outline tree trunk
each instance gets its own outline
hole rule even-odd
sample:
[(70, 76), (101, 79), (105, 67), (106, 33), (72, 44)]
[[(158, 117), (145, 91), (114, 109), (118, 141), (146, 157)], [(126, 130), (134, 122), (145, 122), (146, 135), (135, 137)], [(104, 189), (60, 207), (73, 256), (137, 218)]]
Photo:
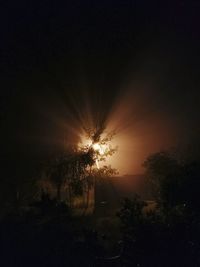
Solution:
[(60, 202), (61, 200), (61, 184), (58, 184), (57, 187), (57, 195), (56, 198), (57, 196), (57, 201)]
[(71, 209), (72, 205), (72, 195), (71, 186), (69, 184), (69, 191), (68, 189), (69, 195), (69, 206)]
[(90, 189), (88, 185), (87, 187), (87, 195), (86, 204), (86, 208), (88, 208), (89, 204), (89, 199), (90, 197), (89, 192), (90, 194)]

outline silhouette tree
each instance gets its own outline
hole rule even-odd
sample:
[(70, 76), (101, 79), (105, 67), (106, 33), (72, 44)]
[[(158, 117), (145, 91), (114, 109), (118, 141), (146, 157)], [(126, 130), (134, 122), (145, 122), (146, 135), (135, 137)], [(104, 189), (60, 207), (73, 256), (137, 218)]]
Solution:
[(170, 209), (179, 205), (183, 209), (198, 210), (200, 202), (199, 200), (200, 188), (200, 164), (198, 161), (188, 162), (181, 162), (177, 160), (167, 152), (161, 152), (152, 155), (148, 157), (144, 164), (146, 171), (147, 176), (151, 182), (157, 201), (165, 208)]
[(56, 187), (56, 197), (58, 201), (61, 201), (61, 191), (64, 187), (68, 189), (70, 202), (73, 194), (81, 194), (83, 187), (84, 183), (87, 183), (87, 168), (94, 164), (93, 154), (93, 150), (86, 151), (88, 152), (78, 151), (69, 152), (58, 156), (47, 164), (45, 172), (47, 177), (52, 184)]
[(158, 200), (156, 201), (161, 201), (162, 199), (162, 195), (163, 183), (165, 183), (167, 178), (173, 175), (172, 174), (176, 173), (179, 168), (179, 166), (177, 160), (172, 157), (169, 152), (164, 151), (162, 152), (156, 153), (151, 155), (147, 158), (143, 164), (145, 168), (145, 173), (147, 178), (150, 182), (150, 184), (154, 197)]

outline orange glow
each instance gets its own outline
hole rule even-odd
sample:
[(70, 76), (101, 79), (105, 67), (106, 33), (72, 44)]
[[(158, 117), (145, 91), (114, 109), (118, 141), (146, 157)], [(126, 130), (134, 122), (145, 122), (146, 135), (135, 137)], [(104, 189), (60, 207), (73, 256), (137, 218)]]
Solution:
[[(80, 136), (80, 141), (78, 145), (78, 148), (82, 150), (86, 150), (86, 151), (91, 148), (93, 148), (94, 151), (97, 152), (97, 156), (95, 162), (96, 160), (96, 165), (98, 169), (101, 167), (101, 163), (99, 162), (102, 161), (97, 158), (102, 157), (107, 154), (111, 147), (112, 146), (111, 141), (101, 143), (101, 139), (100, 142), (93, 142), (92, 139), (88, 138), (87, 139), (86, 133), (84, 136), (84, 134)], [(102, 134), (102, 141), (105, 136), (105, 134)], [(106, 156), (106, 160), (107, 162), (107, 158)]]
[[(92, 148), (97, 151), (100, 157), (107, 153), (110, 145), (114, 147), (118, 146), (118, 151), (111, 156), (106, 157), (106, 161), (99, 161), (99, 168), (105, 164), (117, 169), (120, 175), (129, 174), (134, 174), (143, 173), (144, 170), (142, 164), (148, 155), (154, 152), (171, 148), (179, 143), (183, 134), (181, 130), (177, 128), (177, 121), (174, 115), (174, 120), (166, 113), (158, 111), (160, 107), (151, 93), (152, 90), (151, 85), (141, 84), (134, 81), (124, 88), (123, 84), (121, 92), (110, 104), (110, 108), (105, 111), (103, 103), (98, 105), (94, 104), (95, 99), (89, 95), (82, 98), (85, 102), (82, 106), (78, 106), (75, 98), (73, 106), (76, 112), (74, 113), (64, 105), (62, 114), (50, 113), (53, 124), (50, 134), (42, 141), (49, 146), (60, 147), (66, 149), (71, 146), (76, 147), (78, 143), (78, 149), (86, 150)], [(100, 138), (104, 138), (105, 133), (115, 132), (116, 134), (109, 144), (105, 144), (100, 142), (95, 143), (92, 139), (88, 138), (87, 129), (95, 129), (103, 125), (103, 132)], [(60, 103), (59, 107), (63, 107)], [(53, 126), (56, 122), (56, 127)], [(63, 114), (67, 116), (62, 117)], [(101, 118), (105, 115), (104, 119)]]

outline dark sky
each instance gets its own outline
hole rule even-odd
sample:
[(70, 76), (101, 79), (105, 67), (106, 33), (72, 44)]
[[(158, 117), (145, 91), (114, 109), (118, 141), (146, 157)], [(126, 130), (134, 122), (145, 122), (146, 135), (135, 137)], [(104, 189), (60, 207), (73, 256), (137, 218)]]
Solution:
[(114, 120), (118, 128), (122, 128), (123, 138), (128, 139), (129, 153), (124, 147), (123, 157), (134, 155), (133, 163), (129, 162), (127, 166), (128, 172), (139, 172), (141, 163), (148, 154), (161, 149), (176, 145), (180, 146), (198, 142), (200, 131), (199, 122), (200, 100), (199, 87), (200, 83), (199, 72), (200, 22), (199, 18), (200, 6), (199, 1), (174, 1), (170, 2), (159, 1), (74, 1), (53, 1), (2, 1), (0, 10), (1, 40), (0, 44), (1, 54), (1, 98), (0, 102), (1, 120), (1, 152), (3, 156), (16, 158), (20, 153), (23, 157), (42, 154), (62, 147), (64, 142), (70, 143), (76, 140), (77, 132), (90, 115), (94, 122)]

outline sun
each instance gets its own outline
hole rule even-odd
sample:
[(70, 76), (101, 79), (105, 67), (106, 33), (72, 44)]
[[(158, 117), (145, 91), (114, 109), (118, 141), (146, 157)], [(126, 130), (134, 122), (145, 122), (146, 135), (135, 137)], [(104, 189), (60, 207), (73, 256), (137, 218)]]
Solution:
[(105, 154), (106, 150), (106, 145), (102, 145), (98, 143), (94, 143), (92, 146), (94, 150), (95, 151), (96, 151), (102, 156)]
[(118, 150), (118, 148), (117, 144), (113, 142), (113, 136), (116, 134), (112, 131), (113, 132), (104, 132), (98, 135), (97, 137), (93, 132), (88, 134), (88, 133), (83, 131), (79, 136), (80, 140), (79, 138), (78, 148), (80, 151), (89, 152), (87, 151), (93, 150), (94, 154), (94, 159), (96, 163), (96, 167), (99, 169), (104, 166), (106, 165), (101, 162), (111, 162), (109, 158)]
[(85, 135), (81, 136), (80, 141), (78, 145), (78, 148), (81, 150), (87, 151), (92, 148), (94, 150), (95, 154), (95, 158), (96, 166), (98, 169), (100, 168), (99, 163), (100, 159), (102, 159), (108, 150), (109, 148), (107, 144), (101, 144), (101, 142), (96, 142), (92, 141), (92, 139), (85, 137), (87, 136), (83, 136)]

